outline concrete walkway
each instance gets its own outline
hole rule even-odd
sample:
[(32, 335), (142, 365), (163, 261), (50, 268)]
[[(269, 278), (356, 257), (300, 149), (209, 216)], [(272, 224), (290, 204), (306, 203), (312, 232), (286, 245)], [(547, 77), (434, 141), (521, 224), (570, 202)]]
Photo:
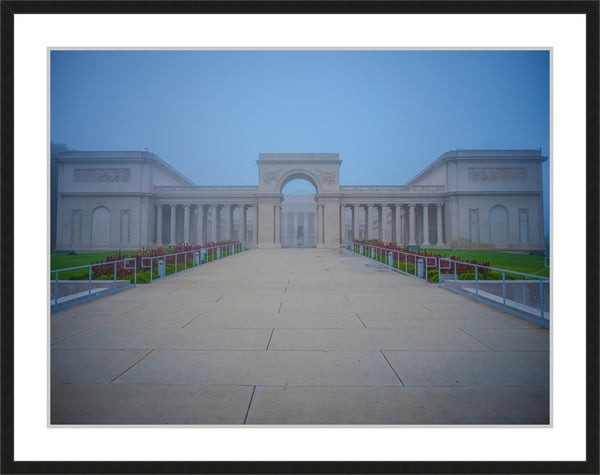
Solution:
[(281, 249), (249, 251), (155, 283), (142, 286), (51, 314), (51, 424), (447, 424), (549, 424), (549, 333), (533, 324), (442, 289), (399, 274), (344, 250)]

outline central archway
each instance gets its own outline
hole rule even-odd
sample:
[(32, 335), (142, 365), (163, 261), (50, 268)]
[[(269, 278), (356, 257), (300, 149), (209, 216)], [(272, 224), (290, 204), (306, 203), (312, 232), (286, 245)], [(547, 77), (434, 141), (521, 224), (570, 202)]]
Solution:
[(317, 246), (317, 208), (315, 198), (316, 190), (312, 184), (304, 179), (294, 179), (286, 183), (282, 190), (283, 197), (281, 215), (281, 246), (285, 248), (313, 248)]
[[(316, 153), (280, 154), (260, 153), (257, 162), (259, 170), (259, 184), (257, 197), (258, 205), (258, 247), (265, 248), (279, 247), (299, 243), (298, 227), (291, 234), (292, 241), (290, 244), (289, 225), (284, 230), (285, 239), (282, 243), (282, 216), (282, 211), (285, 199), (283, 193), (284, 187), (291, 181), (300, 179), (309, 182), (316, 192), (314, 196), (316, 211), (316, 247), (338, 248), (340, 244), (340, 225), (339, 170), (341, 162), (337, 153), (314, 154)], [(302, 233), (305, 234), (304, 223)]]

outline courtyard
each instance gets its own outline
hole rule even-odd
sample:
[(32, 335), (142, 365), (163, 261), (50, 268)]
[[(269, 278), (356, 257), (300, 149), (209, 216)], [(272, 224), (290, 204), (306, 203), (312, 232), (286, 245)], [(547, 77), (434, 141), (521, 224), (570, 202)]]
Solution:
[(379, 264), (338, 249), (257, 249), (159, 281), (51, 314), (51, 424), (301, 425), (464, 424), (549, 424), (549, 332), (536, 325), (445, 290), (399, 274)]

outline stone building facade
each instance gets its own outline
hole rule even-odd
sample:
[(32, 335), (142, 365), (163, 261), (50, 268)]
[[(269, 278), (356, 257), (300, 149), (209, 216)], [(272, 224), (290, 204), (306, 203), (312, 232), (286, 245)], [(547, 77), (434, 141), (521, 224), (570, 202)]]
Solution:
[[(62, 152), (57, 160), (58, 173), (56, 224), (56, 250), (133, 250), (179, 243), (201, 243), (232, 239), (250, 242), (263, 249), (292, 245), (338, 248), (343, 240), (349, 238), (377, 239), (410, 247), (534, 251), (545, 251), (541, 164), (547, 159), (537, 150), (459, 150), (446, 152), (405, 185), (391, 186), (344, 186), (339, 184), (339, 172), (342, 162), (337, 153), (308, 153), (258, 154), (258, 186), (198, 186), (151, 152)], [(312, 209), (294, 211), (294, 198), (288, 195), (286, 204), (282, 190), (293, 179), (305, 179), (315, 187)]]

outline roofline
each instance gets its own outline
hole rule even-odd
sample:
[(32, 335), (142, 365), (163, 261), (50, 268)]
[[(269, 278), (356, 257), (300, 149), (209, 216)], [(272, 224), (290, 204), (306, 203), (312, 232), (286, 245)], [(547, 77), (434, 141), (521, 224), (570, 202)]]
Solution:
[(190, 186), (197, 186), (194, 182), (179, 172), (158, 156), (148, 151), (71, 151), (60, 152), (57, 161), (84, 160), (127, 160), (148, 160), (160, 166)]
[(491, 149), (479, 150), (475, 149), (465, 150), (460, 150), (454, 150), (446, 152), (439, 157), (410, 180), (406, 182), (406, 185), (410, 185), (427, 174), (441, 163), (447, 161), (472, 160), (476, 159), (480, 160), (493, 159), (512, 159), (546, 161), (548, 157), (541, 156), (541, 149)]

